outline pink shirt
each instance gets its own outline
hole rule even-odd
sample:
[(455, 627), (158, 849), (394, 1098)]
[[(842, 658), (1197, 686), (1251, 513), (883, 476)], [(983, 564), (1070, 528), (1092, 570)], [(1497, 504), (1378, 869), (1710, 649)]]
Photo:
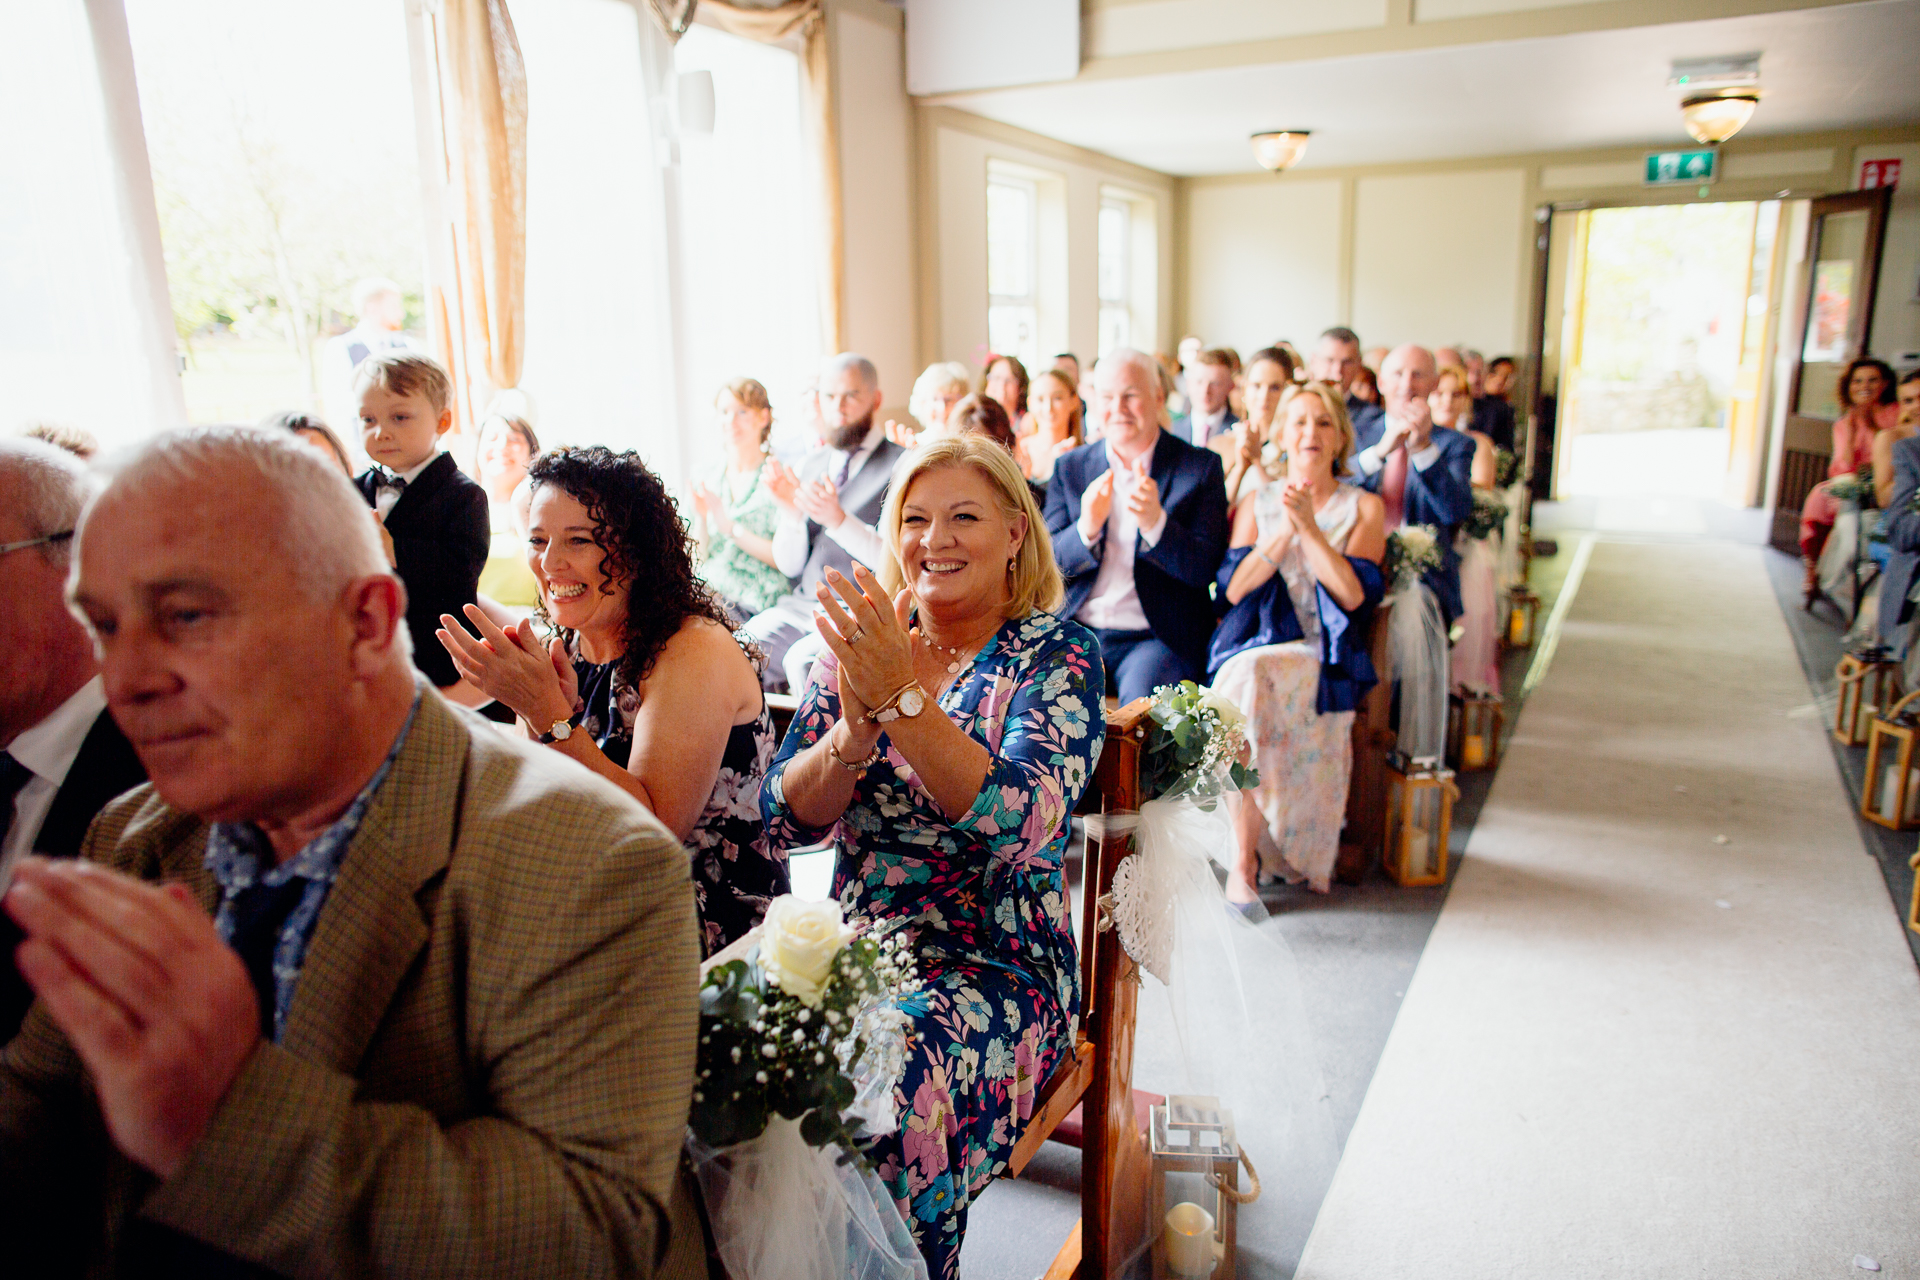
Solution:
[(1833, 426), (1833, 446), (1828, 473), (1829, 478), (1858, 472), (1860, 468), (1871, 464), (1873, 443), (1878, 432), (1897, 424), (1899, 412), (1897, 403), (1869, 406), (1855, 406), (1836, 420)]

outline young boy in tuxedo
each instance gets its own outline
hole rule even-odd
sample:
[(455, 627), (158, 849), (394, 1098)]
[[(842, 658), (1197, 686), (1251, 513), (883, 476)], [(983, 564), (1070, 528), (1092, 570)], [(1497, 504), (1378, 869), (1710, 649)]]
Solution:
[(440, 450), (439, 441), (453, 427), (452, 388), (447, 372), (431, 357), (404, 349), (371, 354), (357, 369), (353, 383), (364, 446), (374, 465), (356, 477), (356, 486), (376, 512), (392, 542), (396, 570), (407, 589), (407, 617), (415, 665), (438, 688), (452, 693), (461, 680), (435, 633), (442, 613), (464, 617), (463, 606), (475, 602), (479, 577), (488, 555), (491, 536), (487, 492), (458, 469), (452, 456)]

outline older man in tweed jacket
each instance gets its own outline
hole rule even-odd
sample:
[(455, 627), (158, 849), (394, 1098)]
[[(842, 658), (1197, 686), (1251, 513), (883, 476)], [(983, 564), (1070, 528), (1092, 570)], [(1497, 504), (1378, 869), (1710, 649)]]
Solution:
[(630, 799), (552, 753), (512, 743), (417, 682), (407, 657), (404, 590), (388, 571), (366, 510), (336, 471), (288, 437), (220, 430), (162, 436), (121, 468), (83, 520), (71, 592), (101, 647), (109, 705), (154, 778), (103, 813), (79, 862), (28, 860), (5, 902), (28, 936), (19, 960), (39, 999), (0, 1062), (0, 1222), (18, 1275), (647, 1276), (659, 1268), (694, 1059), (698, 951), (686, 857), (664, 829)]

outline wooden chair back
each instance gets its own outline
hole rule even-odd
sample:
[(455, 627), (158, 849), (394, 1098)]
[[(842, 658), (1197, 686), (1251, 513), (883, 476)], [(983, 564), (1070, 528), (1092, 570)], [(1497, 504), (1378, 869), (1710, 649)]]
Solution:
[[(1083, 1008), (1073, 1052), (1044, 1084), (1032, 1115), (1009, 1160), (1008, 1173), (1016, 1177), (1077, 1105), (1082, 1112), (1082, 1216), (1046, 1274), (1047, 1280), (1106, 1280), (1117, 1275), (1143, 1234), (1150, 1164), (1135, 1113), (1132, 1083), (1136, 1004), (1139, 988), (1134, 963), (1120, 945), (1117, 931), (1103, 923), (1100, 901), (1110, 892), (1117, 866), (1133, 851), (1132, 834), (1089, 833), (1086, 845), (1079, 937)], [(1140, 699), (1108, 715), (1104, 748), (1078, 811), (1101, 816), (1137, 812), (1141, 802), (1140, 764), (1147, 734), (1149, 699)]]

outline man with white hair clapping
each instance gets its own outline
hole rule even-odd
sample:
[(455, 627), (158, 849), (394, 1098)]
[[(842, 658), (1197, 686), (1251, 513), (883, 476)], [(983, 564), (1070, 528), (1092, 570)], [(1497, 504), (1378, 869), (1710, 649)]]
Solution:
[(1093, 629), (1101, 644), (1108, 688), (1125, 704), (1163, 684), (1204, 677), (1206, 651), (1215, 618), (1209, 590), (1226, 551), (1229, 531), (1222, 459), (1214, 450), (1195, 447), (1164, 428), (1167, 421), (1159, 374), (1151, 355), (1121, 347), (1102, 357), (1095, 367), (1093, 412), (1103, 424), (1102, 438), (1064, 455), (1057, 461), (1047, 500), (1046, 519), (1067, 590), (1066, 615)]
[(79, 860), (23, 859), (4, 906), (26, 933), (18, 963), (39, 998), (0, 1060), (0, 1226), (21, 1275), (555, 1276), (653, 1274), (667, 1246), (666, 1210), (692, 1091), (698, 953), (687, 857), (664, 828), (625, 794), (557, 756), (454, 710), (411, 669), (403, 584), (390, 572), (363, 502), (336, 465), (287, 435), (214, 428), (159, 436), (122, 463), (81, 519), (68, 593), (99, 649), (107, 704), (153, 778), (103, 811)]

